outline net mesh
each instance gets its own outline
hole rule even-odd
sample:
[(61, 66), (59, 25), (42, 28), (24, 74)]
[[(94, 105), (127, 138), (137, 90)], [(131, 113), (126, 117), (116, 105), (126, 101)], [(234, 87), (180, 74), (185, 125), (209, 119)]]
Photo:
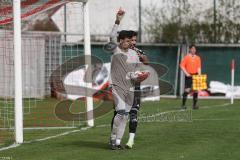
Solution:
[[(75, 15), (75, 21), (78, 21), (80, 11), (83, 16), (82, 2), (72, 2), (60, 0), (23, 0), (21, 1), (22, 47), (22, 75), (23, 95), (24, 123), (24, 140), (26, 141), (38, 138), (42, 138), (54, 134), (61, 132), (63, 132), (59, 129), (76, 127), (85, 123), (78, 120), (71, 120), (65, 121), (58, 118), (55, 114), (55, 106), (64, 99), (57, 98), (52, 95), (52, 88), (50, 78), (53, 72), (68, 60), (83, 54), (82, 48), (75, 48), (73, 43), (65, 42), (69, 39), (74, 39), (75, 43), (80, 43), (83, 39), (83, 33), (72, 33), (72, 35), (66, 38), (66, 34), (59, 28), (59, 23), (64, 23), (62, 18), (55, 18), (63, 16), (64, 5), (72, 3), (77, 4), (73, 11), (71, 9), (71, 15)], [(1, 3), (0, 10), (0, 91), (0, 147), (14, 142), (14, 59), (12, 9), (12, 2)], [(71, 107), (71, 112), (75, 113), (84, 112), (85, 110), (85, 101), (76, 101)], [(63, 54), (63, 50), (64, 46), (68, 46), (68, 55)], [(46, 132), (47, 128), (55, 128), (57, 131)], [(44, 130), (39, 131), (34, 130), (39, 128)], [(57, 14), (60, 10), (62, 14)], [(66, 66), (71, 66), (71, 62)]]

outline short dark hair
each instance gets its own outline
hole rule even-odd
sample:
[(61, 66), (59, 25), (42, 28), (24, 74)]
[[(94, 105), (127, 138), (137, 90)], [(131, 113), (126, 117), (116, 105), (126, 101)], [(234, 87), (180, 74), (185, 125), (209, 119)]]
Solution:
[(118, 41), (120, 41), (121, 39), (130, 38), (128, 39), (132, 38), (132, 36), (130, 32), (126, 30), (122, 30), (121, 32), (120, 30), (118, 37)]
[(131, 35), (131, 37), (137, 36), (138, 34), (136, 31), (130, 30), (129, 31)]
[(194, 47), (196, 48), (196, 45), (195, 44), (191, 44), (189, 47), (190, 50), (193, 46)]

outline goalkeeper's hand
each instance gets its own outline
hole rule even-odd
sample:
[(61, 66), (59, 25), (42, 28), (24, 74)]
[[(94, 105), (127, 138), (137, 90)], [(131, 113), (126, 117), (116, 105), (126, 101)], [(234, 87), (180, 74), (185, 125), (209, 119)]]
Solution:
[(117, 13), (116, 16), (116, 21), (115, 22), (116, 24), (120, 24), (120, 23), (123, 18), (125, 14), (125, 11), (120, 8)]

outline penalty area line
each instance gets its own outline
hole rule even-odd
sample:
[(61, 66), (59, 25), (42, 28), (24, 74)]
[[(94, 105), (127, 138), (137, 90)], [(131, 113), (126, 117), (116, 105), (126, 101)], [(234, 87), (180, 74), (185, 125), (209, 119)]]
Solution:
[[(29, 141), (24, 141), (22, 144), (30, 144), (31, 143), (44, 141), (60, 137), (71, 134), (72, 133), (74, 133), (88, 130), (89, 129), (93, 127), (84, 127), (82, 128), (77, 130), (67, 131), (56, 135), (43, 138), (33, 140)], [(17, 144), (15, 144), (15, 143), (11, 145), (6, 147), (0, 148), (0, 152), (3, 151), (14, 148), (21, 146), (21, 144)]]
[(17, 144), (15, 143), (11, 145), (6, 147), (0, 148), (0, 152), (3, 151), (10, 149), (15, 148), (21, 145), (22, 144)]
[(62, 136), (69, 135), (69, 134), (78, 132), (85, 131), (93, 127), (83, 127), (83, 128), (75, 130), (69, 131), (64, 132), (56, 135), (43, 138), (39, 139), (37, 139), (29, 141), (25, 141), (24, 144), (27, 144), (35, 142), (39, 142), (51, 139), (57, 138)]

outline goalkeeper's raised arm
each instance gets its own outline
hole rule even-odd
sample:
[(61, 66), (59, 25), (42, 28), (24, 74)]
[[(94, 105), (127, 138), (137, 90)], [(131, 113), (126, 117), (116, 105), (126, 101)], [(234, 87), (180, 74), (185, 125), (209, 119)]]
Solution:
[(120, 8), (117, 13), (116, 16), (115, 24), (114, 25), (110, 34), (110, 41), (116, 43), (117, 45), (118, 30), (120, 23), (123, 18), (125, 14), (125, 11)]

